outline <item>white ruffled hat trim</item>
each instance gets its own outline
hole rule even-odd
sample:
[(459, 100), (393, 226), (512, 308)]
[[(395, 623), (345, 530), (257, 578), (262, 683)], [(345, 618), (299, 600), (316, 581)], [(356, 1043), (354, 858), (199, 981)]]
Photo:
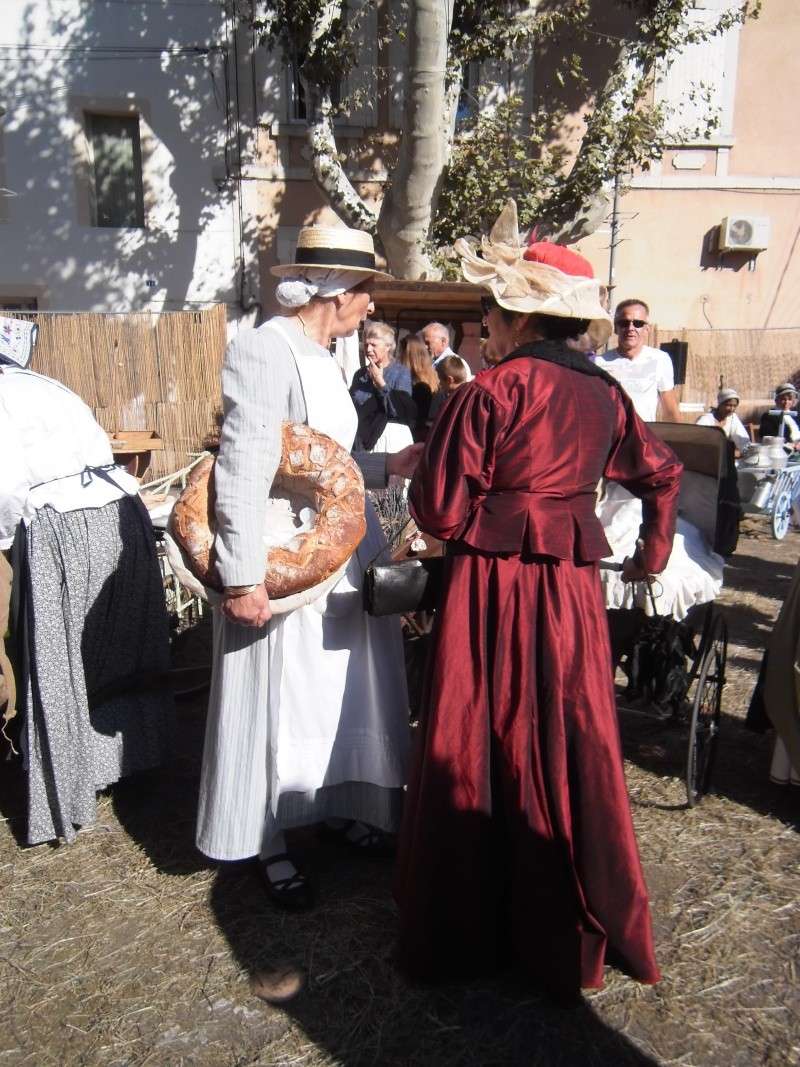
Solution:
[(365, 273), (348, 270), (330, 269), (298, 268), (299, 273), (294, 277), (285, 277), (276, 288), (276, 298), (279, 304), (288, 308), (304, 307), (314, 297), (331, 298), (348, 291), (364, 281)]

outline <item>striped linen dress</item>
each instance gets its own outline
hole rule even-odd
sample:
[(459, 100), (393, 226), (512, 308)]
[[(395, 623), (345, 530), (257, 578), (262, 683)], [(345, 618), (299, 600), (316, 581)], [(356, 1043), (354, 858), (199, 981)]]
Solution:
[[(382, 549), (381, 532), (374, 514), (368, 514), (368, 532), (348, 565), (345, 576), (323, 600), (275, 618), (261, 629), (238, 626), (214, 611), (214, 663), (201, 782), (197, 837), (199, 850), (216, 859), (233, 860), (257, 855), (277, 830), (313, 823), (332, 816), (358, 819), (386, 830), (396, 830), (405, 780), (408, 743), (408, 708), (401, 639), (397, 619), (370, 619), (361, 608), (361, 580), (364, 566)], [(218, 565), (225, 585), (245, 585), (262, 579), (264, 568), (263, 532), (268, 493), (279, 461), (281, 421), (306, 422), (350, 449), (356, 428), (356, 415), (338, 366), (328, 351), (303, 336), (295, 320), (279, 317), (234, 341), (227, 352), (223, 376), (225, 417), (216, 472), (217, 545)]]

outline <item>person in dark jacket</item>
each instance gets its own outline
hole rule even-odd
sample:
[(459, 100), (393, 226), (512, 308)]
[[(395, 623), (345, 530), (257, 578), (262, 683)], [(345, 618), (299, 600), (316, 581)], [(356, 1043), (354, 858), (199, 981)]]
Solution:
[(800, 417), (796, 409), (798, 394), (797, 389), (789, 382), (784, 382), (776, 387), (774, 408), (762, 414), (759, 425), (759, 436), (762, 441), (767, 436), (782, 437), (786, 443), (792, 445), (796, 450), (800, 448)]
[(417, 413), (412, 396), (412, 382), (410, 370), (394, 360), (396, 341), (395, 331), (384, 322), (370, 322), (365, 326), (364, 337), (366, 365), (354, 374), (349, 392), (357, 409), (359, 421), (356, 447), (369, 451), (395, 453), (413, 443), (412, 428), (416, 421)]
[(424, 441), (433, 419), (442, 401), (439, 376), (429, 357), (427, 348), (419, 334), (409, 334), (401, 339), (398, 358), (399, 362), (410, 371), (412, 382), (412, 397), (415, 403), (417, 416), (413, 429), (414, 441)]

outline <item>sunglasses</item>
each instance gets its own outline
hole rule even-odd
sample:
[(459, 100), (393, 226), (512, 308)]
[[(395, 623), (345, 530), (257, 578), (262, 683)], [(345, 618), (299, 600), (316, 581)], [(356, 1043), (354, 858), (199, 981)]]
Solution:
[(625, 328), (631, 326), (635, 327), (636, 329), (640, 329), (650, 324), (646, 320), (636, 319), (630, 319), (626, 320), (616, 320), (614, 325), (616, 329)]
[(496, 301), (490, 297), (481, 297), (481, 308), (483, 316), (486, 316), (494, 308), (498, 306)]

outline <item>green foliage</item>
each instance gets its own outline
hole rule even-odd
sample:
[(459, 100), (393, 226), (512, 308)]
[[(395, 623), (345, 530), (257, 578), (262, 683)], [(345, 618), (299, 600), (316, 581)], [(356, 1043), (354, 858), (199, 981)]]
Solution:
[(555, 194), (565, 162), (565, 148), (550, 144), (552, 115), (539, 112), (524, 121), (521, 98), (512, 96), (491, 110), (477, 112), (460, 127), (455, 139), (450, 164), (446, 173), (432, 235), (433, 243), (438, 246), (451, 244), (459, 235), (485, 233), (510, 196), (516, 199), (521, 227), (530, 227), (540, 218), (542, 206)]
[(343, 0), (267, 0), (258, 7), (258, 15), (253, 14), (249, 20), (259, 36), (260, 43), (271, 49), (280, 47), (285, 55), (298, 60), (301, 75), (308, 84), (320, 90), (335, 94), (357, 62), (359, 50), (358, 30), (366, 13), (375, 6), (376, 0), (361, 0), (356, 4), (348, 4)]
[[(610, 41), (583, 1), (560, 4), (556, 12), (539, 13), (524, 21), (523, 29), (507, 32), (506, 39), (518, 46), (522, 33), (530, 46), (546, 43), (556, 58), (551, 89), (532, 115), (524, 115), (520, 98), (511, 97), (492, 111), (480, 110), (457, 129), (431, 235), (439, 264), (446, 270), (449, 260), (447, 247), (457, 235), (486, 232), (509, 195), (517, 199), (521, 226), (537, 225), (541, 234), (569, 244), (596, 225), (603, 207), (602, 192), (617, 176), (622, 179), (660, 157), (669, 144), (686, 143), (709, 136), (719, 121), (709, 106), (702, 124), (667, 133), (667, 121), (673, 117), (665, 105), (652, 103), (655, 72), (684, 46), (707, 38), (759, 13), (760, 1), (724, 13), (710, 28), (690, 28), (687, 20), (693, 0), (617, 0), (617, 6), (629, 7), (633, 16), (631, 39)], [(564, 141), (568, 112), (562, 102), (567, 85), (586, 93), (588, 105), (579, 151), (569, 167)], [(482, 29), (462, 12), (464, 39), (453, 33), (466, 58), (498, 53), (498, 29)], [(600, 90), (591, 95), (581, 56), (600, 43), (616, 46), (617, 58)], [(689, 99), (710, 101), (709, 89), (701, 83), (693, 88)], [(489, 0), (493, 19), (499, 19), (498, 5), (497, 0)], [(561, 39), (567, 47), (556, 47)]]
[[(467, 63), (547, 53), (554, 77), (538, 98), (534, 114), (523, 114), (521, 101), (514, 96), (490, 111), (474, 116), (457, 128), (430, 237), (433, 248), (445, 248), (456, 235), (485, 231), (509, 195), (517, 198), (522, 225), (539, 223), (543, 234), (568, 243), (598, 225), (604, 186), (659, 157), (669, 143), (706, 136), (717, 122), (710, 112), (702, 127), (666, 137), (667, 109), (653, 103), (653, 86), (659, 70), (681, 49), (758, 15), (761, 0), (743, 0), (741, 6), (722, 12), (710, 27), (693, 22), (694, 0), (455, 0), (448, 42), (448, 81), (458, 87)], [(312, 91), (334, 97), (358, 59), (360, 21), (378, 0), (261, 0), (255, 27), (268, 47), (280, 47), (299, 64), (301, 76)], [(586, 101), (579, 150), (568, 159), (564, 145), (568, 111), (566, 99)], [(396, 0), (383, 10), (382, 44), (404, 34), (410, 0)], [(582, 59), (600, 47), (610, 57), (604, 85), (591, 85)], [(608, 15), (624, 12), (624, 37), (608, 35)], [(708, 98), (708, 90), (701, 84), (693, 90), (697, 97)]]

